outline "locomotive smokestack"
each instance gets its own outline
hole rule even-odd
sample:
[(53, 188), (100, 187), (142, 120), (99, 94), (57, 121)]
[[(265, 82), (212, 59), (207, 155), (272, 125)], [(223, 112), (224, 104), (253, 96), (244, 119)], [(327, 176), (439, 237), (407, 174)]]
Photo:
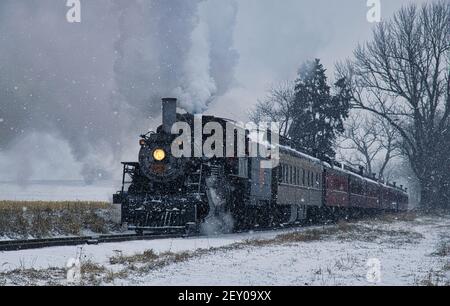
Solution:
[(170, 134), (171, 132), (172, 127), (176, 122), (176, 117), (177, 99), (175, 98), (163, 98), (162, 101), (162, 119), (163, 131), (166, 133)]

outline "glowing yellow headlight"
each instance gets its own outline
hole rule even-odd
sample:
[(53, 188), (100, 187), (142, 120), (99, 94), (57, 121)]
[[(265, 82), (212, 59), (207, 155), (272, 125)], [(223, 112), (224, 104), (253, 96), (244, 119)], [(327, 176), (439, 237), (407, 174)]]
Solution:
[(153, 154), (153, 158), (157, 161), (161, 161), (165, 159), (166, 155), (165, 151), (162, 149), (158, 149), (154, 150)]

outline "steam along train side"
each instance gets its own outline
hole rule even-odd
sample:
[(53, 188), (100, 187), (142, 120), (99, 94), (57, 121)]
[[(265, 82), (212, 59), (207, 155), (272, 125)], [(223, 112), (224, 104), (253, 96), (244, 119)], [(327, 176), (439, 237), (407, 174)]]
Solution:
[[(356, 169), (337, 163), (327, 163), (292, 148), (287, 140), (283, 140), (277, 145), (279, 160), (275, 167), (261, 167), (268, 158), (250, 155), (250, 149), (255, 142), (249, 130), (244, 130), (245, 147), (240, 149), (237, 140), (239, 131), (234, 130), (233, 141), (223, 139), (223, 150), (231, 149), (235, 153), (243, 149), (244, 155), (236, 154), (232, 157), (223, 157), (199, 155), (195, 157), (175, 157), (172, 151), (180, 134), (172, 134), (173, 125), (180, 122), (190, 127), (192, 139), (195, 139), (195, 116), (189, 113), (177, 114), (177, 99), (167, 98), (162, 100), (162, 125), (155, 131), (141, 136), (140, 143), (139, 162), (123, 162), (122, 189), (113, 196), (114, 203), (122, 205), (122, 222), (127, 224), (129, 228), (139, 233), (160, 231), (164, 232), (177, 231), (198, 231), (202, 228), (223, 232), (261, 227), (269, 228), (286, 224), (294, 224), (320, 218), (333, 219), (366, 212), (405, 211), (408, 207), (408, 199), (407, 190), (400, 186), (379, 181), (374, 176), (370, 177), (363, 175), (363, 169)], [(233, 122), (226, 119), (203, 115), (200, 120), (201, 130), (210, 122), (219, 123), (226, 131), (226, 125)], [(194, 151), (206, 141), (208, 136), (202, 135), (200, 145), (197, 141), (187, 142), (190, 148), (182, 148)]]

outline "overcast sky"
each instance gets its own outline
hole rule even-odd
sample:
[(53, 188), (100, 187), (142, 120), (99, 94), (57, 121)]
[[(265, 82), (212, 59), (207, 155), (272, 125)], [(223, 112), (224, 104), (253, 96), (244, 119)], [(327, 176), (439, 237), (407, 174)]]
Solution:
[[(138, 147), (137, 143), (138, 135), (159, 122), (159, 96), (174, 95), (180, 98), (183, 106), (192, 111), (201, 111), (245, 121), (247, 111), (272, 83), (294, 79), (298, 68), (303, 61), (319, 57), (332, 76), (335, 62), (350, 57), (357, 43), (370, 39), (373, 25), (366, 20), (368, 8), (365, 0), (164, 0), (81, 0), (82, 23), (67, 23), (65, 0), (1, 0), (0, 8), (0, 167), (7, 170), (0, 173), (0, 179), (71, 178), (111, 175), (110, 169), (118, 170), (121, 159), (136, 160)], [(387, 19), (404, 4), (423, 1), (401, 0), (381, 0), (381, 17)]]
[[(366, 16), (369, 9), (366, 0), (284, 0), (280, 1), (268, 0), (241, 0), (239, 4), (239, 10), (234, 34), (235, 40), (235, 47), (239, 52), (240, 60), (236, 70), (236, 86), (224, 99), (228, 102), (223, 104), (221, 99), (209, 110), (213, 112), (220, 112), (227, 116), (238, 117), (246, 121), (245, 113), (241, 112), (243, 107), (252, 107), (257, 97), (261, 97), (266, 89), (272, 84), (283, 80), (291, 80), (295, 79), (297, 71), (303, 61), (319, 57), (328, 70), (329, 77), (333, 76), (334, 66), (336, 62), (351, 56), (358, 43), (370, 39), (374, 24), (367, 21)], [(421, 3), (427, 1), (409, 0), (381, 0), (381, 19), (389, 19), (393, 13), (404, 5), (410, 3)], [(233, 102), (233, 107), (221, 108)]]

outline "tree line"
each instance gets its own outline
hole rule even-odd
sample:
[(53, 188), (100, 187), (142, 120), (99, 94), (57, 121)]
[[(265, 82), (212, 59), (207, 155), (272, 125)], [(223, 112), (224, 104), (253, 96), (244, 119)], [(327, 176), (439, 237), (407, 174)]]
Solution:
[(389, 180), (388, 166), (395, 158), (405, 160), (420, 185), (420, 206), (426, 209), (450, 206), (450, 2), (441, 0), (419, 6), (414, 4), (407, 5), (394, 14), (392, 18), (375, 26), (371, 40), (357, 46), (351, 58), (337, 64), (334, 84), (329, 84), (325, 69), (319, 59), (306, 62), (300, 67), (296, 81), (285, 81), (271, 87), (266, 96), (257, 103), (256, 108), (249, 114), (253, 121), (276, 121), (280, 123), (280, 135), (288, 138), (295, 147), (323, 160), (332, 161), (338, 155), (354, 166), (363, 165), (369, 175), (377, 171), (378, 179)]

